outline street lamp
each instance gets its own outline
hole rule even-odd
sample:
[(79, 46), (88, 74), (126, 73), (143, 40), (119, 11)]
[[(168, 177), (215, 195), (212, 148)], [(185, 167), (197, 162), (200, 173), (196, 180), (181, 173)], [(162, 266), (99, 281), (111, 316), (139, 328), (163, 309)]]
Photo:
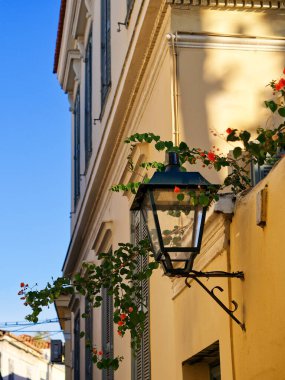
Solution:
[(198, 277), (212, 277), (245, 278), (242, 271), (230, 273), (222, 271), (202, 272), (193, 269), (194, 260), (200, 251), (207, 208), (211, 201), (211, 193), (212, 189), (218, 190), (218, 186), (210, 184), (199, 172), (186, 172), (181, 170), (178, 154), (174, 152), (168, 152), (168, 162), (165, 172), (156, 172), (148, 183), (144, 183), (140, 185), (131, 207), (131, 211), (140, 210), (146, 225), (151, 247), (155, 260), (162, 264), (165, 274), (170, 277), (185, 277), (186, 286), (190, 287), (189, 280), (194, 279), (228, 314), (244, 330), (246, 326), (233, 315), (238, 306), (236, 302), (232, 301), (234, 309), (228, 308), (214, 293), (215, 289), (222, 291), (221, 287), (217, 286), (210, 290), (200, 281)]
[(165, 274), (169, 276), (180, 276), (187, 277), (192, 270), (195, 257), (200, 251), (206, 213), (209, 202), (209, 197), (205, 194), (211, 185), (199, 172), (189, 172), (181, 171), (177, 152), (168, 152), (168, 163), (165, 172), (156, 172), (149, 183), (141, 184), (136, 195), (130, 210), (141, 210), (145, 222), (147, 227), (148, 234), (155, 260), (162, 264)]

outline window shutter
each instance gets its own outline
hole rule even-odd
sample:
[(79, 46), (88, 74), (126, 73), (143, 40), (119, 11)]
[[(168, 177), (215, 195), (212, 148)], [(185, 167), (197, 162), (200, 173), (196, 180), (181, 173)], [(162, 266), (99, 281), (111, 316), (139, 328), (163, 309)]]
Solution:
[(101, 108), (103, 108), (111, 82), (111, 15), (110, 0), (101, 0)]
[(76, 96), (74, 108), (74, 208), (76, 207), (80, 194), (80, 93), (79, 88), (76, 95)]
[[(102, 287), (102, 299), (103, 297), (102, 306), (102, 347), (105, 358), (113, 358), (113, 327), (113, 297), (108, 294), (108, 289)], [(102, 369), (102, 380), (114, 380), (114, 371), (110, 368), (108, 369)]]
[(87, 316), (85, 320), (85, 338), (86, 342), (85, 355), (85, 379), (88, 380), (92, 380), (93, 378), (93, 370), (92, 353), (90, 348), (90, 344), (92, 348), (93, 346), (93, 308), (92, 303), (90, 304), (86, 298), (85, 301), (85, 312)]
[(90, 33), (87, 44), (86, 48), (85, 65), (85, 171), (86, 171), (92, 152), (92, 33)]
[(74, 353), (73, 357), (74, 375), (74, 380), (80, 380), (80, 313), (78, 313), (75, 318), (74, 323)]
[(253, 164), (252, 162), (251, 167), (251, 182), (252, 186), (254, 186), (259, 182), (266, 177), (271, 170), (273, 166), (273, 163), (272, 165), (268, 164), (263, 165)]
[[(144, 330), (141, 343), (141, 346), (134, 360), (133, 358), (132, 380), (151, 380), (151, 368), (150, 345), (150, 337), (149, 294), (149, 280), (147, 279), (142, 281), (141, 282), (141, 290), (142, 294), (143, 302), (146, 305), (147, 309), (142, 305), (146, 314), (146, 318), (144, 324)], [(133, 215), (132, 225), (133, 229), (133, 243), (136, 244), (141, 240), (147, 238), (147, 229), (140, 212), (134, 212)], [(140, 271), (147, 266), (148, 262), (148, 257), (139, 256), (137, 259), (137, 270)]]

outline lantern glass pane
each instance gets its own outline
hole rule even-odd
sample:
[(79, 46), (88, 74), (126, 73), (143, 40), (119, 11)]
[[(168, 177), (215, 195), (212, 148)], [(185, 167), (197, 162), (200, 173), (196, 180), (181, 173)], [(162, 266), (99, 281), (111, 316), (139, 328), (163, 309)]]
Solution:
[(159, 239), (157, 231), (157, 227), (155, 223), (154, 215), (151, 206), (150, 202), (149, 193), (145, 198), (141, 209), (144, 220), (147, 226), (148, 233), (152, 246), (155, 256), (159, 255), (161, 252), (161, 248), (159, 243)]
[(200, 241), (200, 234), (203, 215), (203, 207), (199, 205), (195, 205), (197, 196), (192, 191), (191, 196), (188, 189), (178, 192), (180, 193), (175, 192), (171, 189), (155, 189), (153, 192), (153, 196), (162, 237), (163, 244), (165, 249), (173, 248), (177, 248), (177, 252), (168, 252), (172, 260), (187, 260), (190, 256), (185, 252), (179, 252), (179, 248), (198, 248)]
[(148, 192), (145, 197), (142, 207), (143, 215), (148, 228), (149, 236), (151, 240), (155, 256), (159, 256), (166, 253), (171, 261), (181, 261), (185, 263), (190, 260), (194, 252), (198, 252), (200, 248), (203, 223), (204, 210), (202, 206), (194, 204), (197, 197), (193, 191), (188, 189), (180, 190), (178, 193), (170, 189), (157, 188)]

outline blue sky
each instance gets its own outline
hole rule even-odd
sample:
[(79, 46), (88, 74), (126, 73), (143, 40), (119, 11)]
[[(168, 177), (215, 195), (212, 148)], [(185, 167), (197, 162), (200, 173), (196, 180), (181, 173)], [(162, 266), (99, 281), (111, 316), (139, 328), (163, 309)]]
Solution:
[[(23, 320), (28, 310), (22, 305), (17, 294), (20, 282), (43, 285), (53, 277), (59, 275), (69, 241), (70, 183), (70, 116), (67, 99), (57, 82), (56, 75), (52, 73), (60, 0), (0, 0), (0, 24), (1, 28), (0, 41), (1, 50), (0, 57), (0, 82), (1, 86), (0, 105), (0, 176), (1, 180), (0, 193), (0, 250), (1, 254), (0, 297), (0, 322)], [(55, 312), (51, 310), (43, 313), (40, 319), (55, 317)], [(39, 327), (46, 330), (48, 326)]]

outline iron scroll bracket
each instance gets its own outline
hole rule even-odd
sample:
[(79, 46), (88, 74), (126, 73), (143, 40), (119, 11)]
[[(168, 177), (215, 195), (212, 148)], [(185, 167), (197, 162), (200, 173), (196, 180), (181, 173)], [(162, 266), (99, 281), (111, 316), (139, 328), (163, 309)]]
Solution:
[(244, 279), (244, 273), (239, 271), (240, 272), (232, 272), (232, 273), (220, 271), (207, 272), (191, 271), (185, 281), (186, 286), (190, 288), (191, 286), (188, 281), (191, 279), (195, 280), (218, 304), (241, 328), (245, 332), (245, 324), (235, 317), (234, 312), (237, 310), (238, 306), (237, 302), (233, 300), (231, 301), (233, 305), (233, 309), (228, 308), (215, 294), (215, 289), (221, 292), (225, 290), (221, 286), (216, 286), (210, 290), (199, 280), (199, 277), (209, 278), (212, 277), (218, 277), (235, 278)]

